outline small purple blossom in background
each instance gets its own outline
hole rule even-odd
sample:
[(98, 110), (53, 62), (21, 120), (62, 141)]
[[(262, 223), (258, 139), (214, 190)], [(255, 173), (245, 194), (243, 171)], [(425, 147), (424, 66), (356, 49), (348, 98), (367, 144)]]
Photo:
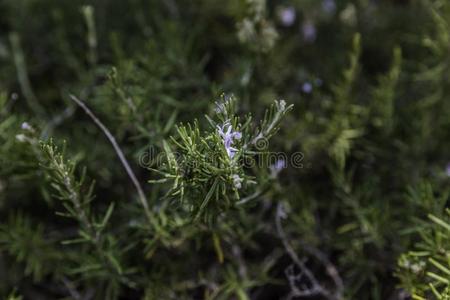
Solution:
[(287, 27), (292, 26), (294, 23), (296, 19), (296, 11), (294, 7), (290, 6), (289, 7), (285, 7), (279, 10), (278, 16), (282, 24), (283, 25)]
[(232, 126), (229, 121), (227, 121), (221, 126), (217, 125), (217, 130), (220, 136), (222, 137), (225, 148), (228, 155), (231, 159), (233, 158), (235, 154), (238, 150), (232, 146), (236, 138), (238, 140), (241, 139), (242, 135), (239, 131), (233, 131)]
[(15, 101), (19, 99), (19, 95), (17, 93), (13, 92), (11, 95), (11, 100)]
[(303, 37), (306, 42), (311, 43), (315, 41), (316, 37), (316, 28), (314, 24), (310, 21), (305, 21), (302, 25), (301, 29), (303, 36)]
[(322, 79), (318, 78), (315, 80), (315, 84), (320, 87), (320, 85), (321, 87), (323, 83)]
[(303, 82), (302, 89), (303, 92), (308, 94), (312, 92), (313, 88), (312, 84), (309, 82), (305, 82), (304, 84)]
[(273, 166), (273, 167), (276, 171), (280, 171), (285, 168), (286, 168), (286, 161), (283, 159), (279, 159)]
[(281, 171), (283, 169), (287, 167), (286, 162), (284, 159), (280, 159), (276, 161), (274, 165), (270, 166), (271, 177), (275, 178)]
[(323, 0), (322, 3), (322, 7), (323, 11), (330, 14), (335, 12), (336, 10), (336, 4), (334, 0)]
[(446, 174), (449, 178), (450, 176), (450, 163), (448, 163), (446, 167)]
[(25, 122), (24, 122), (21, 124), (21, 129), (24, 130), (32, 131), (33, 130), (30, 124), (29, 126), (29, 123)]
[[(23, 143), (24, 142), (33, 141), (25, 134), (21, 133), (21, 134), (16, 135), (16, 140)], [(35, 132), (34, 131), (33, 127), (28, 123), (27, 122), (23, 122), (21, 125), (21, 129), (26, 132), (27, 131), (31, 133)]]

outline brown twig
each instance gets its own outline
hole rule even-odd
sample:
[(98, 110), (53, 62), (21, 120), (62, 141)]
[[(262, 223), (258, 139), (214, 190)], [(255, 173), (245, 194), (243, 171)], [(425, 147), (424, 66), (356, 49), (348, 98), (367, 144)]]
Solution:
[(85, 111), (85, 112), (103, 132), (106, 136), (112, 145), (127, 173), (134, 185), (138, 193), (140, 202), (142, 205), (148, 217), (150, 218), (151, 214), (146, 197), (140, 184), (130, 166), (123, 152), (116, 141), (114, 137), (111, 133), (107, 128), (82, 101), (75, 96), (70, 94), (70, 99), (72, 100)]
[[(284, 211), (282, 203), (278, 203), (275, 220), (277, 232), (279, 237), (280, 238), (287, 253), (291, 258), (296, 266), (300, 269), (300, 277), (305, 276), (312, 287), (300, 289), (295, 285), (295, 280), (290, 280), (291, 292), (287, 299), (291, 299), (294, 297), (307, 297), (320, 295), (331, 300), (338, 300), (342, 298), (343, 284), (342, 280), (339, 275), (336, 268), (329, 261), (323, 253), (309, 246), (302, 245), (308, 253), (314, 256), (323, 264), (324, 264), (328, 274), (332, 279), (336, 286), (336, 291), (333, 293), (326, 289), (322, 286), (308, 267), (306, 266), (304, 261), (300, 259), (289, 242), (280, 220), (286, 217), (286, 212)], [(292, 277), (288, 269), (286, 272), (288, 277)], [(295, 270), (290, 270), (292, 274)]]

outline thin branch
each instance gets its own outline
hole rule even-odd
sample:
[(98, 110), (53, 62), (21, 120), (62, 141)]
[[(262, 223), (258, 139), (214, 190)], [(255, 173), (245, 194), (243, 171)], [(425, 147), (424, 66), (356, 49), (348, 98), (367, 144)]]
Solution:
[(258, 197), (264, 193), (264, 190), (257, 189), (253, 194), (252, 194), (248, 196), (241, 199), (242, 200), (237, 201), (235, 205), (238, 206), (243, 205), (254, 199)]
[[(342, 298), (342, 290), (343, 286), (342, 281), (339, 276), (336, 269), (328, 260), (324, 255), (316, 253), (312, 254), (320, 261), (325, 264), (328, 275), (332, 278), (336, 285), (336, 289), (335, 293), (332, 293), (323, 287), (318, 281), (312, 272), (298, 256), (290, 244), (281, 223), (281, 219), (285, 218), (286, 216), (282, 203), (279, 203), (277, 207), (276, 215), (275, 219), (277, 232), (279, 237), (281, 240), (286, 251), (298, 268), (300, 269), (302, 276), (304, 275), (310, 283), (312, 287), (301, 290), (295, 285), (295, 282), (290, 282), (292, 290), (288, 298), (289, 299), (296, 297), (302, 297), (320, 295), (328, 299), (337, 300)], [(306, 250), (311, 253), (311, 249), (309, 248)]]
[(305, 251), (316, 257), (316, 259), (320, 261), (325, 267), (327, 273), (333, 281), (336, 287), (336, 291), (335, 294), (337, 298), (340, 298), (344, 289), (344, 286), (342, 278), (341, 278), (337, 269), (335, 265), (331, 263), (331, 262), (325, 254), (321, 251), (313, 246), (307, 245), (302, 241), (300, 241), (300, 245), (303, 247)]
[(232, 248), (232, 252), (238, 263), (239, 267), (238, 269), (240, 277), (244, 280), (248, 278), (248, 274), (247, 267), (242, 256), (242, 252), (241, 248), (237, 245), (233, 245)]
[(75, 96), (70, 94), (70, 99), (72, 100), (85, 111), (85, 112), (103, 132), (106, 136), (112, 145), (114, 149), (126, 171), (128, 175), (132, 181), (138, 193), (140, 201), (148, 217), (150, 218), (151, 214), (146, 197), (140, 184), (130, 166), (121, 149), (117, 143), (114, 137), (111, 133), (107, 128), (82, 101)]
[(62, 281), (70, 294), (71, 297), (76, 300), (81, 300), (82, 298), (80, 294), (76, 289), (73, 283), (65, 277), (64, 278), (63, 276)]

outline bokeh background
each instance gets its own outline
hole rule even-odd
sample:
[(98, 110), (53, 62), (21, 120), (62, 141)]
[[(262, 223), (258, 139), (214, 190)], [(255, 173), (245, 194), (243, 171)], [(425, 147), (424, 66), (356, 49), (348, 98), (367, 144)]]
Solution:
[[(291, 246), (326, 289), (336, 289), (319, 256), (323, 255), (338, 271), (343, 283), (342, 299), (430, 299), (447, 299), (449, 294), (450, 250), (448, 215), (446, 211), (450, 179), (450, 64), (450, 5), (444, 0), (288, 0), (284, 1), (244, 0), (163, 0), (95, 1), (63, 0), (0, 0), (0, 297), (6, 299), (283, 299), (324, 299), (324, 294), (297, 298), (294, 290), (311, 287), (281, 243), (275, 226), (276, 203), (282, 201), (288, 212), (283, 224)], [(204, 115), (214, 113), (214, 103), (223, 94), (236, 96), (240, 113), (252, 112), (257, 120), (263, 117), (264, 109), (278, 98), (295, 105), (282, 124), (280, 131), (269, 143), (272, 150), (287, 153), (303, 152), (302, 168), (287, 167), (260, 200), (262, 204), (232, 214), (222, 222), (220, 248), (207, 227), (177, 226), (179, 219), (168, 210), (159, 211), (158, 230), (144, 227), (134, 188), (111, 146), (94, 122), (68, 98), (71, 93), (84, 100), (115, 136), (151, 201), (157, 204), (168, 188), (146, 182), (155, 175), (140, 165), (140, 159), (148, 147), (161, 151), (163, 140), (174, 134), (174, 124), (198, 121), (207, 125)], [(76, 237), (80, 229), (77, 222), (54, 214), (65, 208), (56, 198), (32, 143), (52, 139), (79, 168), (86, 167), (86, 178), (95, 179), (94, 198), (89, 209), (95, 219), (101, 219), (113, 201), (116, 205), (102, 244), (107, 250), (99, 257), (91, 246), (61, 243)], [(101, 268), (106, 259), (113, 269)], [(224, 262), (216, 257), (222, 251)]]

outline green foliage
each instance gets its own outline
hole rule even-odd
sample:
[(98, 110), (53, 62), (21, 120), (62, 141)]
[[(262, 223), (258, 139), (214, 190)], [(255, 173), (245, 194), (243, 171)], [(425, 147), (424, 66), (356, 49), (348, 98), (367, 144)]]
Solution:
[(352, 144), (352, 140), (361, 135), (361, 130), (357, 128), (358, 124), (353, 124), (357, 121), (362, 109), (356, 105), (349, 104), (351, 98), (352, 88), (358, 74), (358, 62), (360, 54), (360, 35), (356, 34), (353, 39), (353, 48), (350, 57), (350, 64), (343, 74), (343, 80), (333, 88), (334, 98), (336, 102), (333, 108), (332, 117), (330, 118), (330, 122), (327, 126), (331, 140), (331, 146), (329, 150), (330, 154), (335, 160), (339, 168), (343, 169)]
[(115, 203), (111, 203), (102, 217), (93, 216), (90, 207), (90, 203), (94, 199), (92, 194), (94, 186), (92, 182), (86, 189), (84, 183), (86, 174), (84, 170), (79, 180), (75, 177), (76, 165), (73, 161), (65, 160), (64, 155), (58, 151), (58, 149), (51, 141), (48, 143), (42, 143), (41, 147), (42, 157), (42, 165), (45, 169), (50, 181), (50, 184), (55, 191), (54, 197), (62, 201), (65, 212), (55, 212), (60, 216), (74, 219), (79, 223), (78, 237), (71, 239), (62, 241), (62, 245), (71, 246), (82, 244), (87, 244), (90, 249), (89, 253), (85, 258), (82, 264), (71, 270), (70, 274), (76, 274), (83, 273), (85, 280), (104, 281), (106, 285), (104, 293), (107, 298), (116, 297), (119, 284), (132, 285), (130, 281), (126, 279), (126, 275), (129, 271), (123, 268), (120, 260), (124, 250), (120, 249), (116, 238), (110, 234), (104, 234), (104, 231), (113, 213)]
[(449, 259), (450, 251), (449, 230), (450, 210), (444, 207), (448, 195), (444, 195), (438, 199), (434, 196), (430, 186), (425, 184), (419, 191), (412, 191), (411, 199), (417, 203), (417, 199), (429, 211), (436, 212), (428, 214), (427, 220), (415, 219), (415, 230), (420, 236), (420, 241), (415, 243), (413, 250), (401, 255), (398, 261), (398, 266), (397, 275), (401, 280), (403, 286), (412, 293), (413, 299), (447, 299), (449, 296), (450, 283), (448, 278), (450, 278), (450, 263)]
[(32, 277), (34, 281), (39, 282), (47, 275), (52, 273), (51, 266), (59, 261), (61, 257), (54, 244), (55, 242), (47, 239), (44, 234), (44, 228), (42, 224), (36, 225), (32, 224), (30, 219), (20, 213), (11, 215), (7, 223), (3, 224), (0, 228), (0, 249), (4, 249), (10, 257), (14, 257), (18, 264), (23, 264), (23, 275)]
[[(173, 185), (167, 194), (172, 198), (179, 199), (181, 209), (191, 215), (194, 220), (200, 219), (211, 224), (216, 216), (230, 208), (247, 203), (251, 198), (242, 198), (242, 191), (250, 196), (254, 185), (261, 189), (261, 182), (255, 181), (255, 176), (246, 174), (244, 167), (255, 169), (255, 163), (254, 156), (268, 151), (267, 146), (270, 138), (278, 131), (281, 120), (287, 112), (292, 109), (292, 105), (287, 106), (284, 100), (276, 101), (266, 113), (259, 127), (253, 126), (251, 115), (247, 115), (243, 121), (235, 113), (236, 98), (223, 96), (221, 102), (216, 103), (216, 115), (214, 119), (207, 117), (212, 129), (202, 134), (197, 121), (193, 124), (177, 126), (178, 137), (171, 139), (172, 147), (167, 141), (163, 142), (166, 163), (154, 171), (161, 173), (163, 178), (155, 182), (173, 181)], [(258, 179), (263, 182), (269, 180), (259, 175)]]
[(267, 1), (263, 0), (199, 1), (97, 1), (5, 0), (0, 2), (0, 298), (10, 299), (340, 299), (445, 299), (449, 297), (450, 260), (448, 199), (450, 168), (450, 91), (449, 78), (450, 4), (443, 0), (404, 1), (314, 0)]
[(246, 16), (237, 24), (238, 30), (237, 35), (240, 41), (247, 44), (252, 51), (259, 52), (269, 52), (274, 46), (278, 37), (278, 33), (270, 20), (267, 19), (266, 14), (266, 0), (246, 0)]

